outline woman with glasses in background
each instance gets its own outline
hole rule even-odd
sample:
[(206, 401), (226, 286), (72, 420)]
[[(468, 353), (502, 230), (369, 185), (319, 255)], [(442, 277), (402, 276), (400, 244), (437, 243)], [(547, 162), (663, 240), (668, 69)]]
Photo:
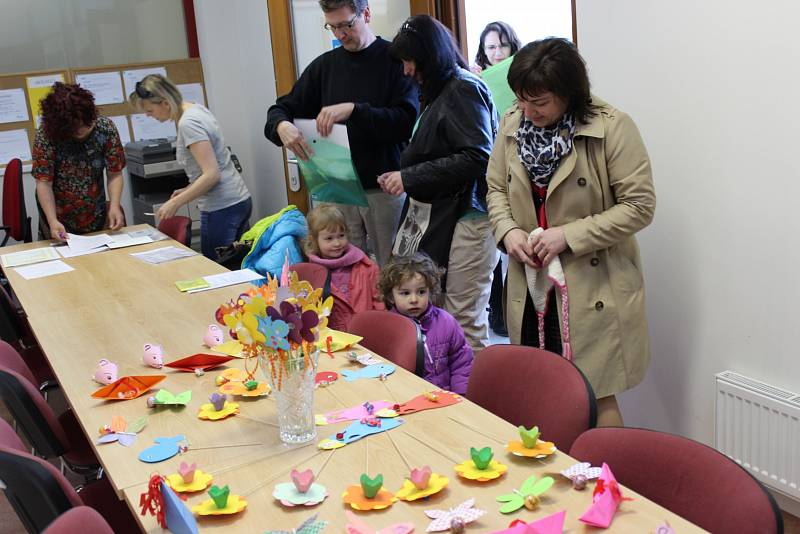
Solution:
[(136, 84), (136, 89), (130, 96), (130, 103), (148, 116), (162, 122), (174, 120), (177, 126), (176, 157), (189, 178), (189, 186), (174, 191), (169, 200), (158, 209), (156, 216), (159, 221), (174, 216), (179, 208), (196, 200), (201, 210), (201, 248), (203, 255), (217, 262), (216, 248), (225, 246), (233, 242), (249, 229), (249, 221), (252, 210), (251, 196), (245, 183), (234, 164), (217, 121), (208, 109), (201, 105), (184, 101), (180, 92), (170, 80), (158, 74), (147, 76)]
[(515, 32), (511, 26), (506, 23), (499, 21), (488, 23), (480, 35), (478, 52), (477, 52), (474, 64), (469, 68), (476, 74), (480, 74), (483, 70), (504, 60), (516, 53), (522, 45)]

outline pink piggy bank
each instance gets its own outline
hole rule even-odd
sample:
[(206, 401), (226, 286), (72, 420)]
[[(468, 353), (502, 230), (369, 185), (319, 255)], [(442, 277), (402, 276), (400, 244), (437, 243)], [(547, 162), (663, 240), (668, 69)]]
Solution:
[(118, 369), (116, 364), (106, 359), (100, 359), (93, 376), (94, 380), (101, 384), (107, 385), (116, 381), (118, 377)]
[(161, 345), (151, 344), (145, 344), (143, 348), (144, 352), (143, 357), (143, 363), (151, 367), (159, 369), (163, 367), (163, 349)]
[(203, 341), (210, 349), (223, 343), (224, 335), (220, 327), (212, 324), (208, 326), (207, 332), (203, 338)]

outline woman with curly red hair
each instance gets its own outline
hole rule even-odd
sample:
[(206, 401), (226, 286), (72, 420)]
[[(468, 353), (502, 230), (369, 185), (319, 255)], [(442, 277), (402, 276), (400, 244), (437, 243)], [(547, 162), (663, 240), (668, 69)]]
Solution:
[[(82, 234), (108, 228), (116, 230), (124, 226), (124, 217), (120, 202), (123, 188), (122, 170), (125, 166), (125, 157), (118, 131), (111, 120), (98, 114), (92, 93), (79, 86), (57, 82), (49, 95), (41, 101), (42, 122), (36, 133), (32, 154), (33, 158), (32, 174), (36, 180), (36, 192), (43, 216), (40, 222), (40, 238), (66, 240), (66, 233)], [(107, 210), (103, 169), (107, 174), (109, 201)]]

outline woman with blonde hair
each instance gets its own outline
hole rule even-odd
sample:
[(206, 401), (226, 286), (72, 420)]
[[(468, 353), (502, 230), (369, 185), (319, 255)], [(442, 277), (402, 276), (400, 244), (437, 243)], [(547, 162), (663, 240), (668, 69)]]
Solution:
[(176, 156), (189, 178), (189, 186), (174, 191), (169, 200), (158, 209), (156, 216), (160, 220), (172, 217), (180, 207), (194, 201), (198, 202), (201, 212), (201, 247), (203, 255), (217, 261), (216, 248), (230, 244), (249, 229), (249, 221), (252, 210), (251, 196), (243, 179), (235, 167), (217, 121), (208, 109), (201, 105), (184, 101), (178, 88), (167, 78), (158, 74), (147, 76), (137, 83), (135, 91), (129, 96), (132, 105), (147, 115), (161, 122), (174, 120), (177, 127)]

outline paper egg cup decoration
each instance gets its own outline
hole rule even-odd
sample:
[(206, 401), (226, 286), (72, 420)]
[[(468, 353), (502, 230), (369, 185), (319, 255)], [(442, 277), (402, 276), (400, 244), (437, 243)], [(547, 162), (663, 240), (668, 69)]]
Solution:
[(163, 347), (157, 344), (147, 343), (143, 345), (143, 355), (142, 359), (144, 364), (157, 369), (161, 369), (164, 365), (163, 360)]
[(237, 368), (232, 368), (226, 370), (217, 377), (216, 382), (219, 387), (219, 393), (231, 395), (235, 395), (247, 397), (258, 397), (268, 395), (271, 391), (270, 387), (266, 382), (253, 380), (249, 379), (244, 371)]
[(218, 325), (212, 324), (208, 326), (206, 333), (203, 338), (203, 342), (207, 347), (212, 348), (221, 345), (224, 341), (224, 334), (221, 328)]
[[(454, 508), (447, 510), (425, 510), (425, 514), (432, 520), (425, 532), (441, 532), (445, 531), (458, 532), (463, 532), (463, 527), (468, 524), (475, 521), (485, 514), (486, 511), (474, 507), (475, 498), (471, 498)], [(462, 530), (456, 530), (457, 527)]]
[(309, 469), (302, 472), (292, 469), (290, 476), (292, 482), (281, 483), (276, 485), (273, 492), (273, 497), (281, 502), (281, 504), (287, 507), (302, 506), (313, 506), (322, 502), (329, 494), (325, 486), (314, 482), (315, 478), (313, 472)]
[(540, 434), (537, 425), (528, 430), (523, 426), (518, 427), (520, 437), (520, 441), (510, 441), (507, 445), (506, 451), (518, 456), (533, 458), (542, 458), (554, 454), (557, 450), (554, 443), (545, 441), (539, 439)]
[(234, 402), (228, 402), (225, 394), (213, 393), (210, 397), (211, 402), (201, 405), (198, 414), (198, 418), (205, 420), (217, 421), (239, 413), (239, 404)]
[(513, 490), (513, 493), (499, 496), (495, 499), (501, 503), (505, 503), (500, 507), (500, 512), (505, 514), (515, 512), (524, 506), (529, 510), (534, 510), (540, 505), (540, 496), (546, 492), (554, 483), (554, 479), (548, 476), (537, 480), (536, 474), (524, 481), (519, 490)]
[(396, 496), (383, 488), (383, 477), (381, 473), (372, 479), (365, 473), (360, 476), (360, 484), (349, 486), (342, 495), (344, 503), (349, 504), (354, 510), (365, 511), (385, 509), (389, 507), (398, 500)]
[(114, 382), (103, 387), (93, 392), (91, 396), (95, 398), (110, 400), (128, 400), (136, 398), (140, 396), (165, 379), (167, 375), (147, 375), (143, 376), (127, 376), (119, 378)]
[(404, 481), (401, 489), (396, 493), (396, 497), (401, 500), (408, 501), (412, 501), (428, 497), (437, 493), (444, 489), (450, 483), (448, 478), (433, 472), (428, 465), (418, 469), (412, 468), (409, 478)]
[(602, 468), (598, 467), (592, 467), (590, 463), (586, 462), (577, 463), (565, 470), (561, 471), (561, 474), (572, 481), (573, 487), (577, 490), (583, 490), (587, 484), (589, 480), (598, 478), (602, 472)]
[(414, 531), (414, 524), (409, 522), (400, 523), (377, 530), (369, 526), (351, 511), (347, 510), (345, 512), (348, 522), (346, 528), (347, 534), (409, 534)]
[(459, 476), (466, 479), (481, 482), (487, 482), (498, 478), (504, 474), (507, 470), (507, 466), (493, 459), (493, 450), (489, 447), (485, 447), (479, 450), (471, 446), (470, 451), (471, 459), (456, 465), (455, 470)]
[(115, 441), (126, 447), (132, 446), (135, 442), (138, 434), (144, 427), (147, 423), (147, 416), (141, 417), (129, 425), (122, 416), (113, 416), (111, 425), (107, 425), (100, 429), (100, 437), (96, 442), (97, 444), (110, 443)]
[(247, 505), (247, 501), (243, 498), (237, 495), (231, 494), (228, 485), (220, 488), (218, 486), (212, 485), (208, 492), (211, 498), (191, 508), (192, 512), (199, 516), (216, 515), (226, 515), (238, 513), (245, 509)]
[(213, 479), (212, 475), (196, 468), (196, 463), (188, 464), (185, 462), (181, 462), (178, 469), (178, 472), (165, 477), (168, 484), (174, 491), (181, 493), (191, 493), (205, 490), (212, 483)]
[(199, 353), (165, 364), (165, 366), (181, 371), (190, 372), (194, 372), (198, 369), (206, 371), (216, 368), (234, 359), (234, 357), (225, 355), (216, 355)]
[(107, 359), (100, 359), (93, 375), (93, 379), (97, 382), (104, 385), (108, 385), (114, 382), (118, 379), (118, 368), (117, 364), (112, 362)]

